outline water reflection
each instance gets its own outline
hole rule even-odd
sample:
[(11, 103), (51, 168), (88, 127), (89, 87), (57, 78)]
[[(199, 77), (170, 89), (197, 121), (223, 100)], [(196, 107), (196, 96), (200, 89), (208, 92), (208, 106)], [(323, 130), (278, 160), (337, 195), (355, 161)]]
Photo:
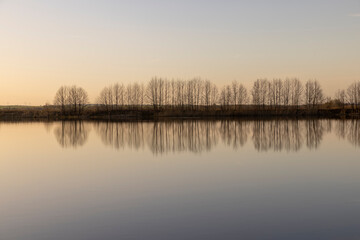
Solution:
[(198, 153), (211, 150), (211, 148), (217, 144), (217, 138), (218, 134), (216, 126), (216, 122), (210, 121), (173, 121), (169, 122), (157, 122), (149, 124), (149, 131), (146, 131), (147, 135), (147, 143), (149, 147), (154, 154), (159, 154), (170, 152), (177, 152), (188, 151)]
[(250, 138), (255, 149), (259, 151), (298, 151), (304, 147), (311, 149), (316, 149), (320, 146), (325, 134), (330, 133), (335, 125), (335, 131), (337, 136), (342, 139), (346, 139), (356, 146), (360, 146), (360, 120), (330, 120), (310, 119), (308, 120), (253, 120), (255, 121), (241, 120), (205, 121), (197, 120), (173, 121), (143, 122), (100, 122), (83, 124), (83, 122), (62, 122), (55, 129), (54, 133), (59, 144), (64, 148), (81, 146), (85, 144), (89, 134), (90, 127), (93, 126), (97, 134), (105, 145), (118, 149), (130, 148), (136, 150), (146, 148), (150, 149), (153, 154), (161, 154), (175, 152), (189, 152), (198, 153), (209, 151), (220, 143), (227, 146), (235, 149), (239, 149), (245, 145)]
[(306, 144), (309, 149), (314, 149), (318, 148), (321, 142), (325, 130), (323, 122), (321, 122), (318, 120), (307, 120), (306, 123)]
[[(247, 121), (231, 121), (227, 120), (229, 121), (221, 121), (220, 126), (220, 128), (218, 132), (222, 141), (227, 145), (229, 146), (233, 146), (234, 149), (237, 149), (243, 146), (247, 142), (249, 131), (250, 133), (249, 122)], [(215, 136), (213, 137), (216, 139), (219, 137)]]
[(347, 138), (349, 142), (355, 146), (360, 146), (360, 119), (353, 119), (351, 120), (340, 120), (336, 122), (336, 133), (338, 137), (343, 139)]
[(86, 142), (88, 138), (90, 128), (83, 122), (79, 121), (65, 121), (55, 128), (54, 133), (55, 136), (57, 141), (62, 147), (66, 148), (70, 147), (77, 148), (75, 147), (83, 146)]
[(117, 123), (105, 122), (98, 122), (93, 124), (96, 131), (101, 138), (102, 142), (106, 145), (111, 146), (117, 149), (128, 147), (138, 149), (144, 147), (144, 127), (142, 123), (138, 122), (121, 122)]
[(252, 129), (253, 129), (252, 134), (253, 133), (252, 137), (254, 144), (255, 149), (259, 151), (268, 151), (266, 150), (280, 151), (284, 150), (289, 151), (298, 151), (301, 147), (303, 143), (303, 137), (302, 135), (303, 127), (300, 121), (296, 120), (292, 121), (282, 121), (274, 120), (272, 121), (254, 121)]

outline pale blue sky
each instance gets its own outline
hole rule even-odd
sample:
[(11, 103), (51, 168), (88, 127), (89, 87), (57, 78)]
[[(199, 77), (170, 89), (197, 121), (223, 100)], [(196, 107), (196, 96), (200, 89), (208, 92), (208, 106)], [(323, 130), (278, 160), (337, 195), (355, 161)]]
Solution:
[(268, 1), (206, 1), (200, 0), (186, 1), (109, 1), (90, 1), (74, 0), (70, 1), (32, 0), (0, 0), (0, 104), (42, 104), (47, 101), (51, 102), (58, 87), (63, 84), (79, 84), (89, 91), (91, 99), (95, 98), (103, 86), (115, 82), (148, 81), (153, 75), (171, 78), (189, 78), (198, 76), (212, 80), (219, 85), (236, 80), (240, 81), (250, 87), (252, 82), (258, 78), (298, 77), (304, 81), (310, 78), (316, 78), (323, 84), (326, 93), (332, 95), (338, 87), (343, 87), (360, 78), (360, 1), (346, 0), (293, 1), (289, 0)]

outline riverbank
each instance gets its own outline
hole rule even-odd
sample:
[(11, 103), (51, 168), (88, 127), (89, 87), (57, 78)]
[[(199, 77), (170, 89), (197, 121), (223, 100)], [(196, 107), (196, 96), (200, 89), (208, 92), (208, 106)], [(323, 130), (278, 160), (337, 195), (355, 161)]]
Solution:
[(272, 117), (301, 118), (309, 117), (334, 118), (360, 118), (360, 112), (348, 106), (344, 108), (340, 107), (328, 108), (322, 107), (314, 108), (298, 107), (300, 108), (286, 107), (278, 107), (276, 108), (267, 106), (263, 107), (244, 106), (240, 108), (223, 108), (220, 106), (216, 106), (209, 108), (203, 107), (199, 107), (195, 109), (187, 108), (170, 108), (154, 109), (149, 106), (141, 107), (130, 107), (114, 110), (108, 110), (93, 106), (89, 106), (81, 114), (67, 113), (63, 113), (57, 108), (49, 106), (31, 107), (20, 107), (4, 107), (0, 108), (0, 120), (7, 121), (36, 120), (109, 120), (113, 121), (136, 120), (145, 120), (193, 118), (205, 119), (212, 118), (243, 118), (247, 117), (262, 118)]

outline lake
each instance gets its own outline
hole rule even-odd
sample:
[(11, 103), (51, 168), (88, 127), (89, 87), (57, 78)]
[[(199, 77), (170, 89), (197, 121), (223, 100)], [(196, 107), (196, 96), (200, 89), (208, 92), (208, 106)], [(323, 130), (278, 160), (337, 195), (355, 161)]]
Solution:
[(155, 239), (293, 239), (360, 239), (360, 120), (344, 120), (310, 119), (305, 120), (227, 120), (211, 121), (199, 120), (144, 122), (66, 122), (0, 123), (0, 190), (1, 194), (0, 215), (0, 240), (36, 240)]

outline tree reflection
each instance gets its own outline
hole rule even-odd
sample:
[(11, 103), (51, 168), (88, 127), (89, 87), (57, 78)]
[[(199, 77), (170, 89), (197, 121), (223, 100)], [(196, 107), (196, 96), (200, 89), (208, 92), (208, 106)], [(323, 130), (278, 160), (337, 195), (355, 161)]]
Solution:
[[(347, 139), (356, 146), (360, 146), (360, 120), (331, 120), (310, 119), (306, 120), (252, 120), (254, 121), (240, 120), (205, 121), (197, 120), (169, 121), (141, 122), (98, 122), (93, 125), (102, 142), (106, 145), (118, 149), (123, 149), (128, 148), (137, 150), (144, 148), (149, 148), (154, 155), (175, 152), (189, 152), (198, 153), (209, 151), (215, 147), (220, 143), (235, 149), (240, 149), (251, 139), (255, 149), (259, 151), (299, 151), (304, 145), (309, 149), (316, 149), (320, 146), (325, 134), (332, 131), (334, 124), (336, 135), (343, 139)], [(54, 132), (57, 140), (62, 147), (74, 147), (81, 146), (86, 142), (89, 130), (82, 122), (62, 122), (60, 126), (56, 127)]]
[(360, 146), (360, 120), (358, 119), (353, 119), (348, 122), (348, 134), (347, 134), (349, 142), (356, 146)]
[(155, 154), (160, 154), (169, 152), (173, 152), (190, 151), (196, 153), (198, 153), (211, 150), (212, 147), (217, 144), (216, 122), (212, 121), (173, 121), (171, 122), (155, 122), (148, 137), (148, 144), (151, 150)]
[(54, 122), (44, 122), (43, 125), (44, 123), (44, 127), (47, 132), (50, 132), (54, 124)]
[(60, 125), (55, 128), (54, 133), (56, 138), (58, 142), (63, 148), (67, 148), (71, 147), (75, 148), (81, 146), (83, 146), (86, 142), (88, 138), (89, 129), (83, 122), (79, 121), (63, 121)]
[(236, 121), (226, 120), (221, 122), (219, 131), (216, 131), (219, 133), (222, 140), (226, 145), (231, 146), (235, 149), (239, 149), (237, 148), (244, 146), (247, 141), (249, 130), (249, 122), (247, 121)]
[(270, 120), (268, 121), (254, 121), (253, 126), (253, 140), (255, 149), (259, 151), (269, 151), (267, 150), (282, 151), (284, 150), (289, 151), (298, 151), (301, 147), (303, 143), (302, 128), (303, 130), (300, 120)]
[(339, 138), (344, 139), (348, 139), (349, 142), (355, 146), (360, 146), (360, 119), (352, 119), (350, 120), (340, 120), (336, 121), (336, 134)]
[(343, 119), (341, 120), (336, 121), (336, 134), (339, 138), (344, 139), (347, 135), (348, 131), (347, 126), (348, 121)]
[(118, 123), (110, 122), (99, 122), (94, 125), (97, 132), (100, 136), (102, 141), (105, 145), (111, 146), (117, 149), (123, 148), (127, 147), (137, 149), (144, 147), (144, 124), (139, 122), (116, 122)]
[(323, 136), (324, 130), (323, 122), (317, 119), (313, 119), (315, 120), (307, 120), (306, 123), (306, 143), (308, 148), (310, 149), (314, 149), (318, 148), (321, 142)]

